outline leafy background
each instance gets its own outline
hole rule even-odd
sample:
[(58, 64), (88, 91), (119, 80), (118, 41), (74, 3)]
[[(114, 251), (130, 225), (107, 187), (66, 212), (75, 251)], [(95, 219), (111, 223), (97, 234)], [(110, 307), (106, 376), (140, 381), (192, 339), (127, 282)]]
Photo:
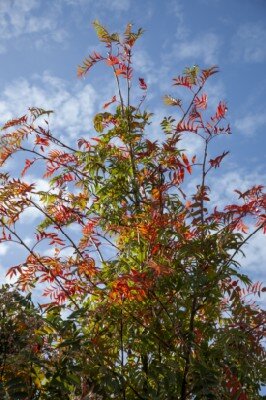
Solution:
[[(149, 133), (152, 139), (160, 139), (159, 121), (171, 112), (163, 105), (162, 96), (167, 93), (178, 96), (177, 90), (171, 86), (171, 79), (179, 74), (187, 66), (197, 64), (204, 68), (217, 63), (222, 71), (210, 82), (208, 92), (212, 95), (211, 100), (213, 107), (223, 98), (229, 105), (228, 119), (231, 124), (233, 135), (220, 140), (217, 146), (220, 150), (229, 149), (231, 154), (225, 160), (221, 169), (209, 184), (213, 189), (218, 206), (237, 199), (234, 189), (244, 190), (254, 184), (265, 184), (265, 124), (266, 120), (265, 103), (266, 26), (265, 21), (266, 4), (264, 0), (237, 0), (233, 1), (211, 0), (175, 0), (166, 2), (158, 0), (103, 0), (96, 2), (84, 0), (0, 0), (0, 123), (25, 113), (29, 105), (56, 110), (51, 119), (52, 132), (66, 142), (71, 142), (82, 135), (94, 136), (92, 125), (92, 116), (101, 109), (103, 104), (112, 97), (114, 89), (109, 74), (102, 74), (100, 68), (92, 72), (85, 81), (76, 79), (76, 67), (86, 54), (97, 48), (97, 41), (90, 22), (97, 18), (112, 31), (122, 29), (129, 20), (137, 29), (140, 25), (146, 31), (136, 48), (134, 56), (137, 73), (147, 81), (150, 90), (145, 106), (155, 114)], [(244, 270), (255, 280), (266, 280), (265, 266), (266, 254), (265, 239), (262, 234), (251, 240), (246, 252), (246, 258), (241, 261)], [(19, 260), (21, 256), (11, 244), (0, 244), (0, 280), (6, 282), (5, 273), (9, 266)], [(31, 243), (31, 227), (40, 217), (39, 213), (29, 210), (24, 212), (23, 231), (27, 242)], [(188, 137), (185, 144), (192, 156), (200, 144), (193, 137)], [(47, 182), (32, 173), (31, 177), (43, 191), (47, 188)], [(8, 169), (16, 173), (20, 159), (14, 158), (9, 161)], [(187, 185), (192, 189), (195, 183), (192, 179)], [(266, 302), (262, 297), (259, 302)]]

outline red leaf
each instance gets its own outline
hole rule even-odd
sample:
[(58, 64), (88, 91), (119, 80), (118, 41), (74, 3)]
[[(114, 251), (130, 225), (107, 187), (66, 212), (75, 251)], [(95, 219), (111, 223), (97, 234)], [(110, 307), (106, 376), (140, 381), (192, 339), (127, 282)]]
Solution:
[(184, 154), (186, 153), (182, 153), (182, 159), (185, 165), (187, 170), (189, 173), (190, 174), (192, 173), (192, 169), (190, 165), (189, 161), (186, 155)]
[(117, 76), (122, 75), (126, 76), (124, 75), (126, 75), (127, 68), (125, 64), (121, 64), (120, 63), (119, 68), (116, 69), (115, 72)]
[(210, 76), (218, 72), (219, 72), (219, 70), (217, 66), (213, 66), (208, 69), (203, 69), (201, 74), (200, 78), (202, 85), (203, 85)]
[(174, 83), (175, 81), (174, 85), (184, 86), (190, 88), (192, 87), (192, 85), (189, 78), (187, 77), (182, 76), (178, 76), (178, 77), (173, 79)]
[(107, 65), (112, 66), (116, 65), (120, 63), (120, 60), (116, 57), (112, 55), (110, 55), (107, 59), (106, 61)]
[(86, 74), (93, 65), (99, 61), (103, 60), (104, 58), (98, 53), (95, 52), (91, 55), (90, 55), (84, 60), (82, 65), (78, 67), (77, 73), (78, 77), (82, 77), (86, 75)]
[(82, 138), (78, 140), (78, 146), (80, 149), (83, 145), (86, 149), (90, 149), (91, 147), (91, 145), (86, 139)]
[(24, 168), (23, 169), (21, 173), (21, 176), (24, 176), (26, 172), (35, 161), (35, 159), (32, 160), (26, 159)]
[(4, 130), (10, 127), (14, 126), (21, 125), (27, 122), (27, 115), (23, 115), (22, 117), (16, 119), (12, 119), (12, 120), (6, 122), (5, 125), (0, 129), (3, 130)]
[(229, 154), (229, 151), (225, 152), (223, 152), (223, 154), (219, 156), (214, 159), (210, 159), (209, 162), (212, 165), (210, 166), (215, 168), (219, 167), (221, 162), (226, 155)]
[(207, 107), (207, 94), (202, 94), (202, 96), (200, 97), (196, 96), (195, 100), (194, 98), (194, 103), (197, 108), (206, 109)]
[(180, 168), (178, 173), (178, 177), (179, 183), (183, 182), (184, 178), (184, 168)]
[(49, 146), (50, 141), (49, 140), (48, 138), (44, 138), (40, 136), (37, 133), (35, 140), (35, 144), (45, 146)]
[(214, 121), (218, 121), (223, 118), (224, 118), (225, 115), (228, 109), (227, 108), (226, 104), (224, 102), (220, 101), (218, 106), (217, 107), (215, 115), (212, 117), (210, 118)]
[(195, 133), (197, 133), (197, 128), (192, 124), (194, 123), (187, 123), (183, 121), (184, 122), (179, 122), (176, 127), (176, 132), (182, 132), (187, 131)]
[(104, 104), (103, 108), (106, 109), (108, 106), (117, 101), (116, 96), (113, 96), (111, 100), (108, 102)]
[(143, 78), (139, 78), (139, 85), (142, 90), (147, 90), (147, 85), (144, 79)]

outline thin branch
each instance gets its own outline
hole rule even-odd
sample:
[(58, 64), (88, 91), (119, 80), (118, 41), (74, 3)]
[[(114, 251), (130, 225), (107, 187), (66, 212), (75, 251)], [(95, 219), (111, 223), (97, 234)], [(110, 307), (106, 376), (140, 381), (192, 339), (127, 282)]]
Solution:
[(14, 231), (2, 220), (1, 222), (6, 229), (17, 238), (19, 242), (34, 258), (46, 271), (48, 271), (53, 278), (57, 283), (59, 286), (69, 299), (76, 307), (79, 311), (80, 308), (76, 301), (75, 301), (69, 293), (64, 287), (61, 283), (60, 281), (54, 273), (48, 268), (32, 250), (27, 245), (15, 231)]

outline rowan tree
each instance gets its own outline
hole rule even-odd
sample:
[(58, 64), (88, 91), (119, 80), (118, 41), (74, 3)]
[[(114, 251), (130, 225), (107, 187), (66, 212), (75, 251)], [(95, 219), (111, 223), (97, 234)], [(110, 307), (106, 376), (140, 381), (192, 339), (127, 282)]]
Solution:
[[(263, 336), (264, 312), (249, 298), (265, 290), (260, 283), (254, 283), (242, 272), (236, 258), (250, 238), (265, 227), (265, 197), (261, 184), (242, 192), (236, 190), (239, 201), (220, 210), (211, 205), (212, 193), (208, 180), (229, 153), (210, 155), (210, 143), (220, 136), (232, 134), (226, 118), (227, 105), (221, 100), (213, 113), (208, 103), (205, 83), (219, 71), (215, 65), (208, 68), (190, 67), (173, 79), (176, 92), (186, 91), (185, 100), (166, 94), (163, 102), (173, 108), (173, 116), (166, 116), (161, 123), (162, 139), (155, 142), (147, 133), (153, 116), (144, 107), (148, 87), (144, 78), (135, 78), (133, 67), (133, 47), (144, 31), (133, 32), (131, 24), (127, 25), (123, 35), (109, 32), (96, 20), (94, 26), (98, 37), (106, 49), (103, 53), (94, 52), (78, 67), (78, 77), (84, 77), (96, 63), (103, 63), (113, 74), (118, 90), (94, 118), (94, 134), (77, 140), (77, 144), (64, 142), (51, 132), (49, 124), (50, 110), (32, 107), (27, 114), (7, 122), (2, 129), (0, 157), (2, 165), (16, 153), (21, 152), (27, 156), (20, 178), (1, 172), (0, 201), (2, 242), (14, 242), (28, 253), (23, 262), (9, 269), (8, 276), (17, 278), (17, 288), (28, 290), (45, 284), (44, 295), (51, 300), (43, 306), (51, 333), (43, 332), (39, 336), (48, 335), (50, 344), (40, 358), (40, 373), (46, 376), (42, 380), (39, 398), (100, 399), (259, 399), (261, 386), (265, 383)], [(30, 206), (40, 211), (44, 218), (36, 228), (35, 243), (29, 246), (17, 228), (22, 214)], [(24, 178), (28, 170), (38, 163), (51, 188), (46, 192), (38, 190)], [(184, 135), (193, 135), (203, 141), (203, 153), (189, 157), (181, 145)], [(186, 193), (186, 182), (193, 173), (199, 180), (192, 195)], [(48, 243), (50, 256), (42, 253), (43, 243)], [(65, 319), (58, 312), (66, 309), (71, 313)], [(139, 100), (133, 101), (139, 89)]]

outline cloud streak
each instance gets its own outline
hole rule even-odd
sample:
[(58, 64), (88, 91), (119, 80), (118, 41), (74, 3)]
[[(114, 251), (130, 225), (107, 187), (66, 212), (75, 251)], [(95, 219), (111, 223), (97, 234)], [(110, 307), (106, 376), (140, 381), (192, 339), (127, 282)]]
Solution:
[(42, 108), (55, 110), (55, 114), (51, 117), (51, 127), (57, 136), (65, 139), (66, 137), (73, 138), (77, 137), (81, 132), (88, 131), (91, 127), (92, 116), (95, 112), (96, 102), (99, 97), (92, 85), (88, 84), (85, 85), (79, 82), (74, 85), (50, 74), (46, 72), (43, 75), (37, 76), (31, 81), (21, 78), (10, 83), (5, 86), (0, 97), (0, 123), (3, 124), (8, 120), (24, 114), (30, 106), (34, 106)]
[(263, 113), (254, 113), (256, 114), (251, 114), (245, 115), (241, 118), (236, 119), (235, 124), (235, 126), (240, 133), (246, 136), (252, 136), (256, 134), (259, 129), (266, 125), (266, 115)]
[(42, 1), (38, 0), (16, 0), (12, 1), (0, 1), (0, 53), (6, 51), (9, 41), (24, 36), (30, 38), (31, 44), (38, 46), (36, 47), (43, 45), (48, 36), (50, 41), (61, 43), (67, 36), (66, 31), (59, 26), (58, 14), (60, 10), (56, 7), (50, 8), (42, 7), (43, 5)]
[(190, 40), (182, 41), (177, 45), (176, 49), (178, 56), (181, 60), (186, 59), (190, 59), (194, 61), (201, 60), (207, 65), (217, 64), (218, 58), (218, 53), (221, 41), (217, 34), (209, 33), (203, 33), (200, 37)]
[(232, 40), (231, 49), (231, 55), (233, 60), (237, 62), (242, 61), (249, 63), (256, 63), (265, 62), (266, 58), (266, 31), (265, 27), (261, 24), (249, 23), (245, 23), (238, 28)]
[(105, 11), (108, 13), (110, 10), (119, 12), (128, 11), (130, 6), (130, 0), (99, 0), (95, 2), (91, 0), (59, 0), (59, 3), (61, 3), (61, 5), (68, 4), (76, 8), (84, 7), (88, 10), (88, 5), (103, 12)]

